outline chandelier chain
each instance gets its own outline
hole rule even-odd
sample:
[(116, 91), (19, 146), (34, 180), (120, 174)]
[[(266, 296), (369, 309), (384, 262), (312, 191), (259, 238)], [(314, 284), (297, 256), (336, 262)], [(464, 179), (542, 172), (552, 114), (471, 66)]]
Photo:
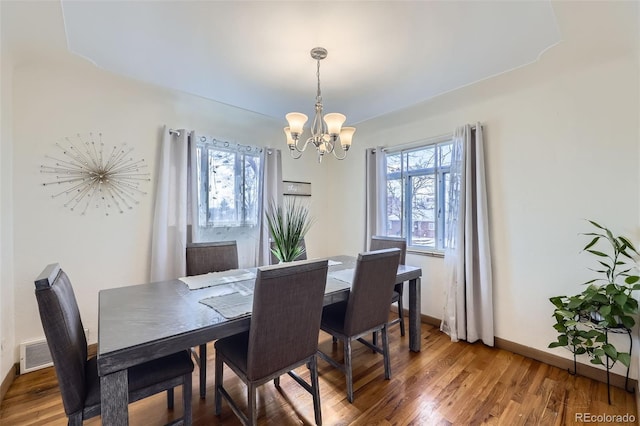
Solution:
[(320, 60), (317, 60), (317, 94), (316, 98), (318, 102), (321, 102), (322, 100), (321, 92), (320, 77)]

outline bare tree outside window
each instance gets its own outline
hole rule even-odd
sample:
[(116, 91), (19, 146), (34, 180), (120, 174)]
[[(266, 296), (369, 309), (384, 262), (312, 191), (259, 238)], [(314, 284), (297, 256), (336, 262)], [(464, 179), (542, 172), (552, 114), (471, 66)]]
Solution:
[(387, 154), (387, 168), (386, 172), (387, 184), (387, 213), (386, 222), (387, 236), (406, 236), (409, 247), (437, 250), (443, 250), (444, 223), (449, 171), (451, 160), (451, 141), (429, 145), (413, 149)]
[(246, 153), (239, 150), (227, 150), (207, 145), (197, 146), (198, 221), (199, 226), (204, 228), (219, 227), (226, 227), (255, 226), (258, 222), (258, 196), (259, 190), (260, 160), (259, 153)]

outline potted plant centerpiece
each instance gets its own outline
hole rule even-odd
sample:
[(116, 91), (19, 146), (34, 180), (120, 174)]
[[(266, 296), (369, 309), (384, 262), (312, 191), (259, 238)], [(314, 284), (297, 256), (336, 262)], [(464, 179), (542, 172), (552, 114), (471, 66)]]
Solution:
[(282, 206), (278, 205), (275, 201), (271, 202), (267, 210), (266, 215), (267, 221), (272, 242), (271, 250), (276, 257), (281, 262), (288, 262), (294, 260), (304, 253), (305, 249), (301, 244), (304, 237), (310, 228), (312, 221), (310, 217), (308, 208), (304, 205), (296, 201), (296, 198), (285, 198)]
[[(589, 221), (596, 231), (584, 234), (591, 238), (582, 250), (594, 256), (598, 266), (593, 270), (597, 276), (583, 284), (587, 287), (581, 292), (573, 296), (557, 296), (549, 299), (555, 308), (553, 315), (556, 321), (554, 327), (558, 333), (557, 340), (549, 344), (549, 348), (560, 347), (567, 347), (576, 355), (587, 354), (593, 364), (605, 365), (609, 370), (618, 360), (628, 368), (630, 364), (630, 353), (620, 351), (607, 339), (607, 332), (613, 329), (630, 330), (635, 324), (638, 313), (638, 301), (633, 297), (632, 292), (640, 289), (640, 278), (637, 272), (637, 266), (632, 256), (639, 253), (627, 237), (614, 235), (609, 229), (593, 221)], [(607, 364), (602, 361), (606, 358)]]

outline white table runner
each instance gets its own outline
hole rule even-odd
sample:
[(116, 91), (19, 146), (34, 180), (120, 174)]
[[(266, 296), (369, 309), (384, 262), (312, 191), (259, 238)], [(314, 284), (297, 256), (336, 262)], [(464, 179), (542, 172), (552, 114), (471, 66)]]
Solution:
[(208, 287), (237, 282), (255, 279), (255, 273), (244, 269), (242, 270), (234, 270), (218, 272), (214, 272), (206, 274), (179, 278), (179, 280), (183, 282), (188, 286), (190, 290), (194, 290)]
[(228, 319), (236, 318), (248, 314), (252, 311), (253, 299), (253, 294), (243, 294), (239, 292), (235, 292), (224, 296), (211, 297), (200, 300), (200, 303), (204, 304), (214, 309), (223, 316)]

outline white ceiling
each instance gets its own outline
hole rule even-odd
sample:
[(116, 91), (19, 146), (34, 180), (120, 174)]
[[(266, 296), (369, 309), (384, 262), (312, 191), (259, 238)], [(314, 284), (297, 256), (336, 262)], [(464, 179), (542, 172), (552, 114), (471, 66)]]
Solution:
[[(316, 64), (309, 54), (311, 47), (322, 46), (328, 50), (328, 56), (320, 65), (324, 112), (341, 112), (347, 115), (347, 124), (353, 124), (427, 100), (437, 95), (533, 62), (547, 49), (561, 40), (553, 9), (548, 1), (475, 2), (415, 1), (293, 1), (285, 2), (263, 1), (75, 1), (61, 0), (61, 12), (68, 49), (106, 70), (140, 80), (179, 90), (281, 119), (290, 110), (312, 115), (316, 88)], [(60, 4), (46, 5), (52, 10)]]

